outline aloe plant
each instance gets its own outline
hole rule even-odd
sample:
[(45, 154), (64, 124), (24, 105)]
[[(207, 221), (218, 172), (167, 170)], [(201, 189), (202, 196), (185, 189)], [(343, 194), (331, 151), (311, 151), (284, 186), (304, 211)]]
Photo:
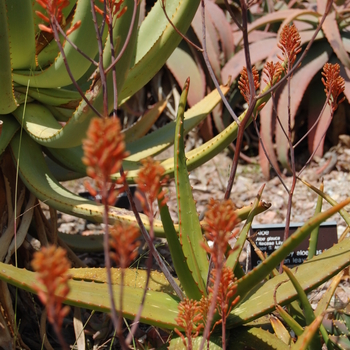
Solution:
[[(293, 143), (297, 142), (303, 134), (305, 129), (311, 129), (320, 113), (323, 107), (322, 88), (319, 83), (321, 69), (326, 62), (340, 63), (342, 76), (348, 75), (350, 46), (347, 31), (349, 23), (346, 12), (346, 5), (333, 5), (332, 8), (305, 59), (291, 81), (292, 96), (291, 101), (291, 123), (293, 131)], [(326, 3), (320, 1), (315, 5), (309, 1), (304, 1), (290, 8), (285, 4), (279, 2), (271, 13), (264, 13), (265, 8), (257, 8), (252, 11), (248, 28), (250, 41), (250, 52), (252, 64), (274, 60), (279, 53), (277, 46), (283, 26), (292, 21), (298, 29), (301, 37), (301, 44), (304, 48), (312, 37), (313, 33), (319, 22), (320, 16), (325, 13)], [(260, 111), (261, 120), (260, 127), (261, 137), (274, 168), (278, 171), (280, 166), (290, 169), (290, 160), (288, 156), (288, 142), (281, 128), (276, 120), (276, 115), (278, 115), (285, 130), (287, 129), (287, 119), (286, 110), (288, 98), (287, 84), (276, 93), (276, 109), (274, 113), (272, 102), (267, 103), (266, 107)], [(230, 75), (234, 81), (238, 77), (243, 65), (244, 53), (242, 45), (243, 41), (243, 35), (233, 23), (236, 52), (224, 66), (221, 73), (224, 82)], [(322, 156), (325, 141), (322, 137), (328, 128), (330, 118), (330, 110), (326, 109), (316, 126), (312, 129), (307, 138), (307, 143), (310, 154)], [(338, 132), (343, 132), (346, 126), (343, 122), (347, 109), (344, 105), (337, 112), (338, 127), (334, 121), (334, 135), (331, 140), (332, 145), (337, 143)], [(270, 177), (270, 164), (260, 143), (259, 150), (259, 161), (266, 179)], [(344, 92), (348, 103), (350, 92), (347, 86)], [(231, 97), (236, 105), (239, 101), (236, 93)], [(228, 120), (228, 113), (225, 114), (224, 120)], [(307, 113), (307, 118), (305, 123), (304, 113)]]
[[(259, 209), (261, 192), (252, 207), (245, 224), (239, 233), (234, 252), (227, 260), (227, 265), (234, 269), (236, 277), (236, 295), (240, 297), (239, 302), (232, 310), (227, 321), (227, 329), (236, 328), (233, 338), (235, 343), (243, 344), (246, 337), (268, 344), (270, 340), (270, 333), (256, 329), (252, 322), (272, 311), (278, 305), (288, 305), (300, 296), (301, 290), (296, 291), (290, 282), (280, 283), (286, 280), (286, 274), (278, 275), (264, 282), (264, 280), (281, 261), (323, 221), (350, 203), (350, 199), (335, 205), (326, 211), (315, 215), (291, 236), (280, 248), (257, 267), (245, 274), (240, 267), (238, 259), (249, 228), (253, 218)], [(206, 294), (206, 280), (209, 270), (209, 265), (200, 241), (202, 241), (201, 226), (196, 211), (190, 188), (187, 188), (189, 181), (183, 144), (184, 132), (184, 110), (180, 107), (174, 135), (176, 139), (174, 153), (174, 168), (178, 169), (175, 182), (183, 184), (177, 187), (177, 194), (181, 220), (178, 234), (171, 221), (166, 206), (162, 207), (161, 214), (175, 267), (179, 278), (178, 283), (188, 297), (199, 300), (202, 294)], [(292, 271), (296, 274), (299, 286), (307, 293), (329, 279), (350, 264), (349, 260), (350, 242), (347, 238), (320, 255), (311, 259)], [(68, 283), (71, 290), (64, 303), (100, 311), (109, 311), (108, 291), (104, 269), (70, 269), (71, 278)], [(175, 321), (180, 300), (175, 294), (162, 273), (153, 273), (141, 319), (143, 322), (171, 329), (180, 328)], [(124, 284), (123, 315), (132, 319), (136, 315), (145, 284), (146, 272), (130, 269), (127, 270)], [(0, 278), (6, 282), (34, 293), (38, 288), (33, 286), (33, 273), (13, 266), (0, 263)], [(300, 343), (304, 337), (310, 338), (316, 331), (321, 321), (321, 312), (316, 315), (315, 323), (310, 323), (311, 331), (307, 328), (300, 336)], [(119, 300), (120, 289), (118, 285), (121, 272), (117, 269), (112, 269), (115, 301)], [(286, 344), (275, 339), (276, 348), (285, 349)], [(188, 84), (182, 96), (182, 102), (184, 105), (188, 88)], [(179, 340), (175, 339), (170, 342), (170, 347), (178, 344)], [(215, 348), (215, 343), (211, 343), (210, 348)], [(277, 297), (273, 298), (276, 289)]]
[[(2, 0), (0, 11), (5, 38), (4, 69), (5, 83), (2, 107), (4, 125), (0, 143), (4, 163), (10, 161), (6, 150), (9, 146), (23, 182), (32, 193), (27, 202), (15, 242), (1, 247), (10, 259), (16, 243), (22, 243), (33, 215), (32, 210), (36, 196), (54, 208), (100, 222), (106, 212), (103, 206), (83, 199), (64, 188), (59, 182), (59, 165), (63, 165), (75, 172), (72, 176), (83, 176), (86, 170), (81, 160), (82, 152), (80, 142), (94, 113), (93, 108), (110, 111), (125, 101), (153, 75), (175, 47), (177, 34), (165, 20), (156, 27), (153, 22), (162, 9), (157, 3), (138, 30), (134, 27), (137, 1), (124, 1), (129, 8), (117, 21), (112, 31), (118, 50), (130, 31), (131, 38), (122, 57), (118, 62), (118, 99), (106, 105), (101, 89), (103, 72), (97, 70), (92, 61), (81, 65), (76, 62), (77, 53), (63, 35), (62, 44), (76, 85), (84, 87), (86, 77), (94, 73), (94, 82), (84, 97), (73, 93), (62, 55), (55, 46), (48, 45), (35, 60), (35, 55), (10, 59), (18, 49), (19, 41), (14, 24), (18, 13), (23, 17), (38, 21), (29, 2), (22, 8), (6, 8), (7, 2)], [(132, 319), (139, 313), (139, 304), (143, 305), (141, 320), (146, 323), (166, 328), (186, 331), (177, 323), (178, 309), (183, 295), (195, 301), (209, 294), (208, 277), (212, 276), (207, 254), (211, 252), (201, 233), (205, 226), (199, 221), (189, 182), (188, 171), (200, 165), (225, 148), (237, 137), (238, 126), (235, 121), (214, 138), (200, 147), (185, 154), (184, 135), (201, 121), (220, 100), (218, 93), (214, 91), (186, 113), (185, 108), (189, 85), (188, 80), (180, 100), (177, 119), (161, 130), (127, 143), (130, 154), (124, 161), (124, 168), (128, 170), (127, 181), (133, 182), (137, 179), (140, 160), (160, 152), (174, 143), (174, 157), (161, 162), (166, 174), (175, 177), (179, 213), (179, 226), (172, 223), (167, 207), (160, 204), (161, 220), (150, 220), (145, 216), (141, 217), (147, 228), (167, 238), (178, 279), (175, 283), (182, 293), (176, 293), (164, 274), (151, 273), (152, 283), (148, 284), (149, 276), (141, 271), (112, 269), (106, 280), (106, 270), (84, 269), (71, 269), (68, 284), (70, 291), (64, 302), (71, 305), (107, 312), (111, 312), (111, 300), (115, 302), (116, 308), (123, 316)], [(237, 238), (232, 254), (228, 256), (225, 265), (233, 271), (236, 279), (230, 282), (235, 294), (230, 296), (230, 313), (225, 321), (228, 329), (236, 328), (235, 342), (243, 344), (245, 336), (268, 345), (272, 341), (269, 333), (257, 329), (251, 322), (272, 311), (278, 305), (288, 305), (298, 298), (304, 298), (301, 289), (307, 292), (315, 288), (349, 265), (348, 255), (350, 250), (349, 240), (344, 240), (319, 256), (311, 259), (297, 269), (298, 289), (290, 283), (281, 284), (286, 278), (285, 273), (264, 281), (279, 263), (323, 221), (350, 203), (350, 199), (316, 215), (284, 242), (282, 246), (259, 266), (244, 274), (238, 260), (254, 216), (266, 208), (261, 202), (262, 189), (253, 205), (233, 213), (246, 221)], [(62, 17), (71, 28), (70, 39), (78, 45), (80, 50), (89, 45), (80, 42), (88, 31), (94, 32), (93, 23), (98, 23), (101, 18), (91, 22), (86, 2), (77, 0), (73, 15), (71, 6), (66, 7)], [(0, 262), (0, 280), (34, 293), (45, 290), (44, 285), (33, 286), (33, 272)], [(199, 2), (167, 3), (167, 13), (172, 15), (173, 23), (182, 31), (186, 30)], [(292, 347), (299, 348), (311, 341), (322, 320), (323, 312), (308, 319), (308, 327), (301, 332), (298, 340)], [(110, 221), (136, 221), (133, 215), (112, 207), (108, 211)], [(105, 50), (100, 52), (104, 63), (108, 64), (115, 56), (110, 53), (107, 39)], [(17, 211), (20, 211), (25, 199), (25, 191), (19, 184)], [(270, 98), (266, 94), (251, 107), (256, 112)], [(201, 347), (208, 337), (204, 329), (204, 335), (193, 341), (195, 347)], [(182, 339), (173, 338), (169, 344), (170, 348), (180, 348)], [(217, 348), (221, 342), (214, 335), (209, 344), (211, 348)], [(0, 239), (12, 240), (13, 225)], [(249, 125), (253, 118), (243, 113), (239, 119)], [(285, 342), (274, 339), (275, 348), (285, 349)], [(113, 80), (107, 73), (106, 86), (112, 90)], [(11, 209), (11, 186), (5, 184)], [(42, 45), (48, 39), (38, 35), (37, 43)], [(220, 314), (213, 314), (213, 322), (218, 322)], [(103, 30), (99, 35), (106, 40), (108, 34)], [(32, 30), (29, 34), (32, 43), (36, 36)], [(14, 225), (17, 212), (8, 221)], [(89, 57), (96, 56), (98, 49), (89, 53)], [(92, 107), (83, 99), (92, 99)], [(111, 179), (116, 180), (120, 175), (115, 173)], [(145, 41), (145, 36), (151, 36), (152, 41)], [(11, 308), (7, 297), (6, 310)], [(9, 37), (16, 41), (10, 45)], [(277, 299), (273, 295), (278, 288)], [(45, 63), (54, 62), (46, 68)], [(38, 61), (41, 68), (35, 69)], [(1, 290), (6, 295), (7, 287)], [(211, 326), (211, 317), (206, 325)], [(146, 295), (146, 303), (141, 302)]]

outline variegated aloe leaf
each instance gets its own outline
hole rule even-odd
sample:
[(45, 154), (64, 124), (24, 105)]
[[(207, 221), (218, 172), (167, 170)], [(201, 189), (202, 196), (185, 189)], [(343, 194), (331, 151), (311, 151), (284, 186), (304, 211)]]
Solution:
[[(82, 274), (77, 271), (77, 275), (84, 279), (86, 274), (88, 281), (71, 279), (68, 283), (70, 288), (70, 292), (65, 302), (66, 304), (104, 312), (110, 312), (110, 299), (108, 295), (108, 290), (107, 283), (101, 283), (100, 277), (97, 277), (97, 283), (92, 281), (96, 270), (91, 273), (87, 272)], [(141, 321), (145, 323), (172, 329), (177, 326), (175, 321), (178, 311), (177, 306), (180, 301), (176, 296), (171, 293), (166, 293), (162, 291), (163, 287), (161, 282), (157, 282), (152, 286), (156, 289), (147, 291), (146, 299), (141, 317)], [(143, 284), (138, 284), (135, 271), (127, 270), (127, 284), (123, 288), (123, 315), (129, 319), (133, 319), (137, 313), (143, 296)], [(0, 262), (0, 279), (19, 288), (23, 289), (35, 294), (37, 293), (33, 286), (37, 283), (33, 272), (18, 268)], [(117, 307), (120, 299), (120, 285), (114, 284), (113, 292)], [(165, 282), (164, 277), (157, 280)], [(144, 282), (144, 275), (141, 271), (140, 271)], [(164, 287), (169, 287), (166, 283)], [(42, 286), (43, 290), (46, 287)], [(72, 270), (74, 277), (74, 270)]]

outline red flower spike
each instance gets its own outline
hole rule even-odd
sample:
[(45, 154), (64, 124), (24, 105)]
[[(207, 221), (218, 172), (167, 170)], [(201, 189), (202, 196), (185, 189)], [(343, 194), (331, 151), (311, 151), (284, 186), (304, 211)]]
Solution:
[[(163, 190), (162, 191), (162, 186), (166, 184), (167, 180), (167, 177), (164, 177), (165, 170), (163, 166), (160, 165), (160, 162), (154, 161), (151, 157), (141, 160), (142, 166), (135, 181), (138, 186), (138, 190), (144, 193), (150, 206), (158, 198), (164, 205), (166, 201), (165, 198), (165, 194)], [(149, 211), (142, 195), (136, 194), (141, 203), (145, 213)]]
[(333, 112), (337, 109), (339, 104), (344, 101), (345, 97), (341, 98), (338, 102), (339, 95), (344, 92), (345, 88), (345, 80), (340, 75), (340, 68), (339, 64), (334, 64), (326, 63), (323, 68), (323, 72), (321, 73), (323, 76), (322, 81), (325, 87), (326, 96), (330, 95), (328, 103), (331, 107)]
[(139, 247), (140, 243), (137, 239), (140, 235), (139, 228), (135, 225), (127, 223), (121, 222), (116, 222), (113, 227), (111, 227), (109, 232), (110, 236), (110, 246), (112, 251), (110, 253), (111, 258), (122, 268), (126, 268), (134, 261), (138, 254), (137, 248)]
[[(62, 10), (69, 5), (69, 0), (36, 0), (39, 5), (44, 9), (45, 9), (48, 16), (43, 15), (40, 11), (36, 11), (36, 14), (48, 24), (48, 26), (43, 24), (38, 25), (40, 30), (45, 32), (53, 33), (52, 26), (55, 21), (61, 25), (63, 18)], [(77, 22), (72, 28), (68, 30), (66, 34), (68, 35), (78, 28), (80, 26), (80, 22)]]
[(34, 289), (37, 290), (39, 298), (46, 308), (49, 321), (53, 324), (57, 324), (58, 328), (60, 329), (62, 325), (64, 317), (69, 313), (69, 306), (61, 307), (69, 292), (68, 280), (70, 277), (67, 273), (71, 266), (69, 261), (66, 256), (66, 251), (60, 247), (50, 246), (48, 247), (43, 247), (41, 251), (34, 253), (34, 258), (31, 263), (33, 268), (37, 273), (37, 278), (38, 282), (45, 286), (46, 291), (42, 289), (42, 286), (34, 285)]
[[(240, 79), (238, 83), (241, 94), (247, 103), (251, 102), (250, 101), (251, 94), (249, 84), (248, 75), (246, 67), (243, 67), (241, 74)], [(259, 88), (260, 83), (259, 82), (259, 74), (254, 65), (252, 69), (255, 91)]]
[[(87, 166), (87, 174), (95, 180), (97, 188), (101, 190), (104, 184), (110, 182), (110, 175), (119, 171), (122, 165), (122, 161), (129, 155), (125, 148), (124, 136), (121, 132), (121, 127), (119, 119), (115, 118), (92, 118), (87, 134), (87, 139), (83, 140), (84, 157), (82, 159), (83, 163)], [(116, 195), (114, 187), (109, 190), (110, 191), (109, 195), (114, 196)], [(124, 181), (120, 178), (116, 184), (120, 184)], [(91, 191), (90, 194), (94, 195), (95, 191)]]
[(285, 25), (282, 29), (278, 46), (282, 52), (283, 58), (279, 56), (278, 57), (281, 61), (285, 61), (289, 63), (289, 67), (292, 67), (296, 59), (297, 54), (301, 51), (301, 38), (299, 33), (297, 29), (294, 24), (289, 25)]
[(203, 244), (204, 249), (211, 255), (214, 264), (217, 264), (218, 259), (221, 259), (227, 248), (229, 240), (235, 236), (238, 232), (237, 230), (233, 231), (239, 220), (235, 212), (235, 206), (231, 200), (221, 201), (210, 199), (208, 206), (208, 209), (205, 215), (203, 228), (207, 239), (214, 242), (212, 247)]
[(281, 63), (279, 62), (273, 63), (272, 61), (270, 62), (266, 62), (265, 67), (264, 65), (263, 73), (266, 75), (267, 79), (263, 78), (264, 82), (271, 87), (280, 80), (282, 73), (283, 68), (282, 67)]

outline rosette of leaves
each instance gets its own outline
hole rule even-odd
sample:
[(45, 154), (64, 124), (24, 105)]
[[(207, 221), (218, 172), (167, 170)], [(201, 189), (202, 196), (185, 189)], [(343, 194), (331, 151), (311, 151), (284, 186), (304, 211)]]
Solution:
[[(100, 113), (110, 113), (118, 108), (149, 81), (156, 74), (179, 44), (181, 38), (165, 17), (160, 2), (156, 2), (138, 27), (140, 1), (129, 0), (118, 2), (119, 11), (114, 13), (112, 31), (115, 53), (111, 53), (110, 35), (106, 23), (103, 27), (103, 1), (95, 1), (96, 21), (92, 18), (91, 2), (83, 0), (61, 1), (29, 1), (13, 2), (9, 0), (0, 0), (1, 81), (0, 92), (0, 113), (3, 124), (0, 140), (0, 152), (2, 156), (2, 173), (11, 183), (9, 187), (2, 183), (2, 198), (7, 198), (5, 192), (15, 193), (15, 176), (9, 172), (13, 160), (3, 154), (11, 154), (23, 183), (35, 196), (57, 210), (97, 221), (102, 221), (102, 207), (94, 202), (82, 198), (68, 191), (59, 181), (86, 176), (86, 167), (81, 160), (83, 154), (81, 143), (92, 117)], [(157, 154), (172, 144), (175, 124), (171, 123), (150, 137), (146, 135), (165, 106), (167, 101), (162, 101), (128, 129), (124, 131), (129, 156), (124, 163), (124, 169), (128, 171), (128, 181), (132, 184), (137, 173), (141, 159)], [(166, 1), (166, 11), (179, 31), (186, 32), (199, 5), (199, 0)], [(187, 132), (201, 122), (220, 100), (219, 94), (212, 92), (185, 115)], [(59, 34), (61, 50), (55, 41), (52, 29), (47, 22), (50, 18), (47, 9), (60, 10), (56, 19), (62, 30)], [(117, 85), (113, 86), (112, 67), (106, 73), (107, 92), (104, 96), (99, 61), (107, 69), (121, 51), (121, 56), (114, 65)], [(130, 215), (115, 211), (111, 215), (111, 221), (125, 218), (130, 219)], [(172, 175), (173, 167), (170, 161), (167, 172)], [(96, 27), (100, 34), (100, 44), (96, 40)], [(104, 99), (108, 94), (107, 107)]]
[[(345, 4), (334, 3), (329, 14), (309, 51), (300, 67), (293, 75), (291, 82), (291, 125), (293, 133), (293, 143), (297, 142), (314, 124), (322, 109), (324, 103), (322, 87), (319, 83), (323, 65), (328, 62), (340, 64), (341, 75), (345, 78), (345, 94), (347, 101), (336, 113), (328, 135), (332, 144), (338, 143), (338, 134), (347, 132), (348, 104), (350, 97), (350, 86), (349, 82), (350, 72), (350, 38), (348, 32), (349, 24), (347, 8)], [(304, 1), (291, 8), (280, 2), (268, 13), (264, 13), (264, 9), (256, 6), (251, 9), (251, 22), (248, 27), (251, 59), (253, 64), (260, 64), (262, 70), (264, 62), (278, 60), (277, 55), (279, 54), (278, 43), (280, 39), (280, 33), (284, 25), (293, 22), (300, 33), (302, 47), (305, 47), (310, 40), (322, 14), (325, 12), (326, 2), (322, 1), (312, 2)], [(287, 84), (276, 90), (276, 110), (274, 111), (270, 101), (260, 113), (260, 131), (262, 139), (271, 161), (277, 170), (280, 166), (289, 169), (288, 142), (276, 118), (277, 114), (281, 121), (283, 126), (287, 131), (287, 108), (288, 102)], [(322, 155), (324, 148), (324, 140), (320, 140), (326, 131), (330, 117), (330, 111), (327, 107), (316, 126), (307, 136), (307, 146), (310, 154)], [(234, 34), (236, 53), (221, 70), (224, 81), (230, 76), (235, 80), (245, 64), (241, 33), (237, 30)], [(260, 162), (264, 175), (268, 178), (270, 174), (270, 166), (260, 144), (259, 149)], [(306, 147), (305, 143), (297, 147)], [(315, 150), (320, 141), (320, 146)], [(224, 115), (224, 120), (228, 117)]]

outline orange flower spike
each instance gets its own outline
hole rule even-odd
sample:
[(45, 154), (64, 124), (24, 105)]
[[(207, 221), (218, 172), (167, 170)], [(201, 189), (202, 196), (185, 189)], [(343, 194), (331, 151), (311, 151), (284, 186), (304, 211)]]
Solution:
[(296, 59), (297, 54), (301, 51), (301, 38), (299, 33), (297, 29), (294, 24), (289, 25), (285, 25), (282, 29), (278, 46), (282, 52), (283, 58), (279, 56), (277, 57), (282, 61), (286, 61), (289, 63), (289, 67), (292, 67)]
[(87, 174), (95, 180), (102, 182), (108, 182), (110, 179), (110, 175), (119, 171), (121, 167), (123, 159), (127, 157), (128, 153), (125, 149), (124, 136), (121, 132), (121, 127), (119, 119), (115, 118), (92, 118), (87, 134), (87, 139), (83, 140), (84, 157), (82, 159), (83, 163), (87, 166)]
[(137, 248), (138, 248), (141, 242), (137, 240), (140, 235), (139, 228), (135, 225), (122, 222), (118, 222), (111, 227), (109, 232), (110, 236), (110, 243), (111, 251), (110, 255), (113, 260), (122, 268), (126, 268), (134, 261), (138, 254)]
[[(138, 190), (144, 193), (150, 206), (157, 198), (165, 204), (165, 194), (163, 190), (162, 191), (162, 186), (166, 184), (167, 180), (167, 177), (164, 177), (165, 170), (163, 166), (160, 165), (160, 162), (156, 161), (149, 157), (148, 158), (141, 160), (142, 166), (135, 181), (138, 186)], [(139, 193), (138, 197), (142, 205), (145, 212), (148, 211), (143, 197)]]
[[(249, 103), (251, 95), (247, 70), (244, 66), (241, 72), (241, 74), (240, 79), (238, 83), (241, 94), (247, 103)], [(258, 90), (260, 84), (259, 81), (259, 74), (254, 65), (252, 69), (255, 91)]]
[(178, 316), (175, 320), (179, 326), (185, 330), (186, 337), (189, 343), (187, 347), (186, 341), (183, 335), (175, 328), (175, 331), (182, 339), (185, 347), (192, 349), (192, 340), (198, 335), (199, 331), (197, 326), (196, 326), (198, 322), (202, 319), (202, 315), (200, 313), (199, 302), (195, 300), (186, 298), (178, 304), (178, 309), (179, 311)]
[(266, 62), (263, 71), (267, 79), (263, 78), (264, 82), (271, 87), (280, 80), (282, 73), (283, 68), (282, 67), (281, 63), (279, 62), (273, 63), (272, 61), (270, 62)]
[[(232, 269), (226, 266), (224, 266), (222, 270), (220, 281), (219, 289), (217, 299), (217, 310), (220, 315), (226, 317), (231, 311), (234, 305), (236, 305), (239, 300), (239, 296), (231, 302), (230, 301), (236, 293), (237, 286), (238, 285), (234, 284), (235, 280), (234, 274)], [(213, 269), (211, 273), (210, 281), (212, 285), (208, 287), (209, 292), (213, 293), (213, 284), (214, 286), (217, 274), (217, 270)]]
[(60, 247), (50, 246), (48, 247), (43, 247), (41, 251), (34, 253), (34, 258), (32, 261), (32, 267), (37, 273), (37, 281), (46, 287), (46, 291), (40, 286), (34, 284), (34, 289), (37, 290), (39, 298), (46, 308), (49, 321), (58, 325), (59, 329), (61, 328), (64, 317), (69, 313), (69, 306), (61, 307), (69, 292), (68, 280), (70, 277), (67, 273), (71, 266), (69, 261), (66, 256), (66, 251)]
[(214, 263), (216, 263), (218, 258), (222, 256), (226, 251), (229, 240), (235, 236), (238, 231), (232, 232), (239, 221), (239, 220), (235, 212), (235, 206), (231, 200), (221, 201), (210, 199), (208, 206), (208, 209), (205, 215), (203, 228), (204, 228), (206, 237), (208, 240), (213, 241), (213, 246), (210, 247), (203, 245), (204, 249), (211, 254)]
[[(108, 9), (112, 16), (113, 17), (117, 19), (121, 17), (126, 11), (127, 10), (127, 6), (125, 6), (121, 9), (122, 4), (123, 6), (124, 0), (116, 1), (118, 0), (108, 0), (107, 3)], [(104, 15), (103, 10), (102, 10), (95, 5), (95, 9), (100, 15)], [(109, 15), (106, 15), (106, 20), (108, 25), (110, 25), (112, 23)], [(100, 0), (101, 3), (105, 2), (103, 1), (105, 0)]]
[(341, 98), (338, 102), (339, 95), (344, 92), (345, 88), (345, 82), (344, 78), (340, 76), (340, 68), (339, 64), (334, 64), (326, 63), (323, 68), (323, 72), (321, 73), (323, 76), (322, 81), (325, 87), (326, 96), (331, 95), (327, 103), (331, 106), (333, 113), (338, 107), (338, 105), (344, 101), (345, 97)]

